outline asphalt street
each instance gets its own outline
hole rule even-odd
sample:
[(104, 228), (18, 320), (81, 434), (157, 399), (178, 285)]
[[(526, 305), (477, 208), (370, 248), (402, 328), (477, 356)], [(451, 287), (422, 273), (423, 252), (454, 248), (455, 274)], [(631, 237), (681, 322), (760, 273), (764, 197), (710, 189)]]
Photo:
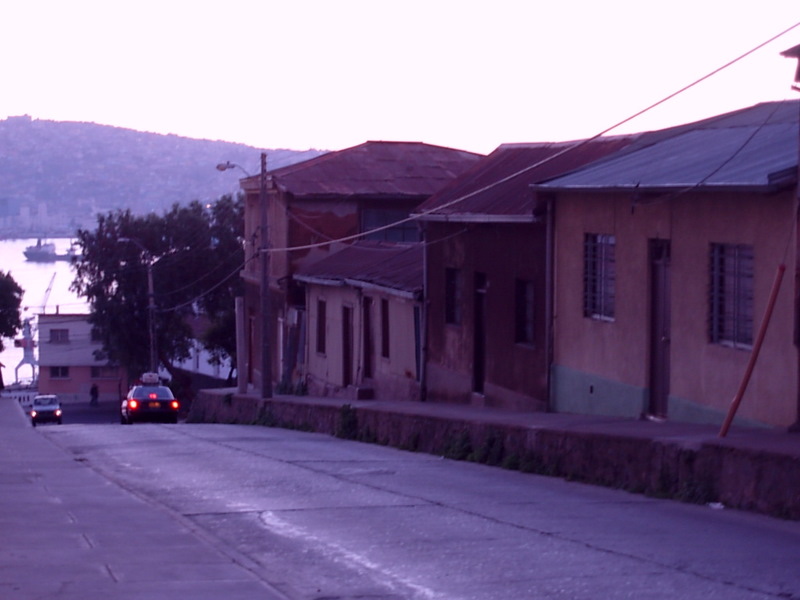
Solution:
[(163, 507), (116, 485), (51, 443), (42, 432), (46, 427), (66, 427), (72, 417), (108, 419), (112, 410), (78, 408), (65, 416), (65, 425), (44, 425), (34, 430), (15, 401), (0, 397), (0, 597), (4, 600), (84, 600), (98, 598), (106, 600), (173, 600), (180, 598), (199, 600), (228, 600), (279, 599), (284, 597), (252, 573), (241, 557), (223, 553), (205, 538), (203, 532)]

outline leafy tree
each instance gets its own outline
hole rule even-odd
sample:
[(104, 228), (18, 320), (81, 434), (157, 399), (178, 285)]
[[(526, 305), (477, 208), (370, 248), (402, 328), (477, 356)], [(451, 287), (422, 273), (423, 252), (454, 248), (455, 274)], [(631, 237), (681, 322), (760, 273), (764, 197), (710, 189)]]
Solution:
[(0, 353), (4, 350), (3, 338), (13, 338), (21, 328), (21, 320), (20, 307), (24, 291), (13, 278), (10, 272), (6, 273), (0, 271)]
[(129, 210), (119, 210), (98, 216), (96, 230), (78, 230), (77, 243), (82, 252), (82, 259), (76, 262), (72, 289), (87, 299), (91, 307), (90, 321), (103, 343), (102, 359), (126, 366), (133, 374), (149, 370), (149, 329), (148, 264), (152, 269), (157, 359), (175, 378), (174, 362), (188, 358), (193, 340), (193, 325), (199, 320), (210, 320), (209, 332), (217, 330), (212, 339), (200, 338), (219, 362), (229, 356), (235, 364), (235, 328), (224, 327), (234, 310), (234, 296), (241, 294), (240, 272), (244, 259), (243, 243), (243, 199), (224, 196), (208, 207), (196, 201), (184, 206), (176, 204), (163, 215), (134, 216)]

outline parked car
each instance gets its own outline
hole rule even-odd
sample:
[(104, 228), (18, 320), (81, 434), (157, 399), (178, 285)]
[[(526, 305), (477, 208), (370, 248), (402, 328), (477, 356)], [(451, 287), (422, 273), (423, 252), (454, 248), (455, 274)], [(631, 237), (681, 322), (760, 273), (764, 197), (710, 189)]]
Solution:
[(36, 395), (33, 400), (30, 411), (31, 424), (35, 427), (38, 423), (47, 422), (54, 422), (58, 424), (62, 424), (63, 411), (60, 403), (56, 395)]
[(142, 383), (133, 386), (121, 403), (120, 423), (127, 424), (143, 421), (156, 421), (177, 423), (180, 403), (174, 396), (169, 387), (160, 384), (158, 376), (154, 373), (147, 373), (142, 376)]

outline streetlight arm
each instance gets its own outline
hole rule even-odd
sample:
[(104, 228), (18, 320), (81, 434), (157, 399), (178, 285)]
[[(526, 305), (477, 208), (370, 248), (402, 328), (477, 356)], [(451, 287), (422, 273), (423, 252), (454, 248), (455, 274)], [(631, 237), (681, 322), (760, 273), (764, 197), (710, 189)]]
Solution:
[(225, 161), (227, 162), (217, 164), (216, 169), (222, 172), (232, 169), (237, 168), (241, 170), (248, 177), (253, 176), (249, 172), (240, 165), (237, 164), (230, 161)]

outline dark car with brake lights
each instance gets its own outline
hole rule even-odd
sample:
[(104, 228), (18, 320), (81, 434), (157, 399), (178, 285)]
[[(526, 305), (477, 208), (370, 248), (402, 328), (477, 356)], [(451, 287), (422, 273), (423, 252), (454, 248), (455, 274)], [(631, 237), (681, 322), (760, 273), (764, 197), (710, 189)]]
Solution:
[(63, 412), (60, 402), (56, 395), (36, 395), (30, 407), (30, 413), (31, 422), (34, 427), (39, 423), (46, 422), (54, 422), (58, 424), (62, 424)]
[(156, 373), (145, 373), (142, 377), (142, 381), (132, 387), (121, 403), (120, 423), (125, 424), (144, 421), (155, 421), (173, 423), (177, 423), (180, 403), (174, 396), (169, 387), (162, 385)]

